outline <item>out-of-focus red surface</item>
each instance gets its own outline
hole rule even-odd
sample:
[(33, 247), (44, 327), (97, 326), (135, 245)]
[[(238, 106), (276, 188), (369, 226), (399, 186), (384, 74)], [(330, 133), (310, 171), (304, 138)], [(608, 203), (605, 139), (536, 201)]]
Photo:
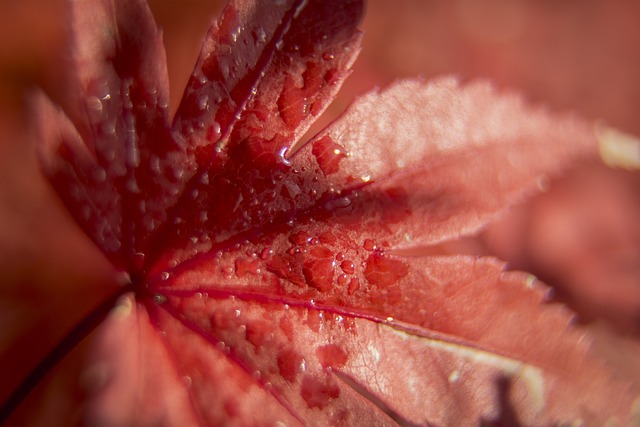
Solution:
[[(371, 1), (364, 27), (367, 32), (362, 56), (356, 67), (353, 90), (364, 90), (373, 83), (383, 84), (395, 78), (420, 74), (427, 78), (444, 73), (455, 73), (463, 79), (490, 78), (497, 86), (522, 91), (532, 103), (542, 103), (558, 111), (572, 110), (591, 119), (598, 119), (629, 133), (640, 135), (640, 79), (640, 29), (637, 24), (640, 14), (640, 4), (621, 1), (610, 2), (597, 0), (553, 2), (494, 0), (486, 2), (461, 1), (445, 2), (408, 0), (392, 3)], [(528, 270), (557, 288), (559, 298), (570, 304), (585, 321), (605, 318), (616, 330), (636, 335), (640, 332), (640, 226), (637, 220), (640, 214), (640, 173), (608, 169), (601, 165), (578, 165), (564, 178), (551, 183), (549, 193), (516, 210), (514, 214), (487, 230), (474, 245), (482, 253), (494, 254), (510, 262), (512, 267)]]
[[(481, 76), (491, 79), (499, 86), (521, 90), (534, 102), (544, 103), (555, 109), (574, 109), (590, 118), (599, 118), (627, 132), (640, 134), (640, 25), (640, 3), (629, 1), (589, 0), (548, 1), (492, 0), (480, 3), (472, 1), (371, 0), (363, 26), (366, 31), (362, 55), (330, 115), (342, 109), (354, 95), (399, 78), (419, 74), (427, 78), (452, 72), (466, 79)], [(21, 2), (3, 1), (0, 21), (0, 272), (0, 399), (4, 399), (21, 378), (77, 319), (110, 291), (104, 284), (110, 270), (100, 255), (79, 232), (38, 172), (32, 131), (23, 97), (33, 85), (41, 85), (54, 96), (61, 96), (60, 75), (66, 25), (63, 0), (25, 0)], [(500, 255), (517, 267), (526, 268), (557, 286), (584, 319), (606, 318), (620, 330), (637, 335), (640, 331), (640, 189), (638, 173), (623, 173), (588, 164), (551, 186), (550, 193), (523, 207), (481, 237), (482, 250)], [(199, 42), (221, 2), (152, 0), (151, 6), (165, 32), (174, 110), (199, 49)], [(74, 405), (61, 390), (62, 383), (77, 389), (75, 377), (68, 382), (55, 379), (39, 392), (49, 394), (46, 416)]]

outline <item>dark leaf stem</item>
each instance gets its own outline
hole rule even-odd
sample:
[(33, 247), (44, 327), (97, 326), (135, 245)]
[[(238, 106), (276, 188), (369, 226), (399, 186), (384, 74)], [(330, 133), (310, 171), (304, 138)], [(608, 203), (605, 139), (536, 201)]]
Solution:
[(34, 368), (17, 387), (0, 408), (0, 424), (4, 423), (19, 406), (28, 395), (61, 360), (65, 357), (81, 342), (93, 331), (97, 328), (107, 316), (120, 296), (134, 290), (133, 284), (127, 284), (109, 297), (77, 323), (75, 327), (68, 332), (61, 340)]

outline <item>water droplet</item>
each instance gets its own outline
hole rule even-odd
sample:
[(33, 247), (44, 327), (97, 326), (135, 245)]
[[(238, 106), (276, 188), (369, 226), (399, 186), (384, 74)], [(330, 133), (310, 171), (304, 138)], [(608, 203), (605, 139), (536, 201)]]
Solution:
[(408, 274), (408, 266), (401, 260), (391, 258), (383, 254), (377, 253), (373, 253), (367, 258), (364, 274), (367, 280), (373, 285), (383, 287), (388, 287), (394, 285)]
[(341, 197), (339, 198), (331, 200), (330, 200), (323, 206), (329, 211), (333, 211), (337, 209), (349, 207), (351, 204), (351, 199), (348, 197)]
[(230, 35), (233, 42), (237, 42), (237, 40), (243, 30), (243, 27), (239, 26), (237, 26), (232, 32)]
[(102, 167), (97, 167), (94, 171), (94, 178), (97, 183), (102, 183), (106, 181), (107, 175), (105, 169), (101, 168)]
[(211, 126), (209, 128), (207, 132), (207, 139), (210, 141), (215, 142), (219, 140), (221, 136), (221, 125), (217, 122), (213, 122)]
[(301, 391), (301, 395), (309, 408), (317, 408), (322, 409), (326, 407), (332, 399), (338, 398), (340, 395), (340, 388), (328, 377), (322, 382), (315, 378), (309, 375), (305, 375), (302, 381)]
[(309, 238), (308, 234), (302, 231), (294, 233), (293, 234), (289, 236), (289, 241), (294, 244), (297, 245), (304, 245), (308, 243), (309, 239)]
[(183, 178), (185, 171), (185, 169), (181, 167), (176, 167), (178, 168), (174, 168), (173, 171), (174, 176), (177, 180), (181, 180)]
[(93, 96), (89, 96), (86, 100), (86, 105), (88, 109), (98, 112), (102, 112), (103, 106), (101, 99), (97, 97)]
[(202, 110), (208, 110), (209, 108), (209, 99), (208, 95), (204, 94), (201, 94), (197, 99), (197, 104), (199, 109)]
[(162, 280), (166, 280), (169, 279), (170, 275), (169, 272), (162, 272), (161, 274), (161, 278)]
[(163, 304), (167, 302), (167, 297), (163, 295), (159, 294), (155, 294), (153, 297), (153, 302), (157, 304)]
[(344, 274), (342, 274), (338, 276), (337, 282), (339, 286), (343, 287), (347, 285), (350, 281), (348, 276)]
[(132, 254), (133, 261), (135, 265), (142, 265), (144, 262), (145, 258), (145, 254), (141, 252), (136, 252)]
[(309, 253), (315, 257), (319, 258), (332, 259), (333, 257), (333, 252), (329, 249), (325, 247), (321, 246), (317, 246), (309, 249)]
[(156, 221), (152, 218), (146, 217), (144, 221), (145, 229), (148, 231), (154, 231), (156, 226)]
[(249, 260), (242, 258), (240, 258), (235, 260), (235, 272), (238, 277), (243, 277), (249, 274), (256, 275), (260, 273), (260, 267), (259, 269), (260, 264), (257, 259)]
[(312, 152), (314, 155), (323, 174), (327, 175), (335, 173), (339, 170), (339, 164), (342, 159), (349, 156), (343, 147), (335, 143), (331, 137), (327, 135), (313, 143)]
[(136, 194), (140, 193), (140, 189), (137, 182), (133, 176), (126, 180), (126, 189), (130, 192)]
[(267, 38), (267, 36), (265, 30), (261, 27), (260, 26), (257, 30), (257, 41), (262, 43), (266, 42)]
[(227, 279), (231, 278), (232, 273), (233, 275), (234, 270), (232, 267), (228, 266), (222, 268), (222, 272), (226, 279), (227, 277)]
[(347, 274), (353, 274), (355, 270), (355, 267), (353, 262), (349, 260), (343, 260), (340, 265), (343, 271)]
[(272, 249), (267, 247), (266, 247), (261, 250), (259, 255), (260, 259), (265, 260), (267, 260), (273, 253)]
[(333, 285), (333, 279), (336, 263), (333, 259), (327, 258), (311, 258), (304, 261), (302, 273), (308, 285), (321, 291), (329, 291)]
[(127, 144), (128, 151), (127, 149), (127, 164), (131, 167), (138, 167), (140, 163), (140, 154), (137, 142), (135, 138)]
[(353, 295), (355, 292), (359, 290), (360, 286), (359, 279), (356, 277), (355, 277), (351, 279), (351, 280), (348, 287), (348, 293), (349, 295)]
[(277, 364), (280, 374), (287, 382), (294, 382), (298, 374), (303, 371), (303, 369), (305, 362), (303, 358), (299, 353), (292, 349), (284, 349), (277, 354)]
[(541, 192), (546, 192), (549, 190), (550, 184), (548, 177), (544, 176), (541, 176), (536, 179), (536, 184), (538, 188)]
[(368, 251), (373, 251), (377, 249), (377, 247), (374, 242), (374, 241), (370, 239), (366, 239), (363, 244), (363, 248)]
[(301, 253), (301, 249), (299, 247), (293, 246), (294, 247), (290, 247), (286, 252), (288, 254), (292, 256), (296, 254), (297, 254)]
[(209, 185), (209, 176), (207, 172), (206, 172), (202, 174), (200, 178), (200, 183), (204, 185)]
[(223, 79), (226, 80), (229, 78), (230, 73), (229, 64), (226, 60), (222, 59), (222, 60), (218, 62), (219, 70), (219, 72)]
[(323, 368), (339, 368), (343, 367), (346, 363), (348, 359), (347, 353), (338, 346), (334, 344), (328, 344), (317, 348), (316, 353), (320, 363)]
[(149, 159), (149, 164), (151, 171), (157, 174), (161, 174), (160, 160), (158, 156), (152, 155)]
[(277, 104), (280, 115), (285, 125), (291, 130), (296, 129), (300, 124), (309, 114), (309, 102), (307, 98), (303, 93), (302, 90), (297, 87), (295, 82), (291, 77), (287, 76), (285, 79), (282, 92), (278, 98)]

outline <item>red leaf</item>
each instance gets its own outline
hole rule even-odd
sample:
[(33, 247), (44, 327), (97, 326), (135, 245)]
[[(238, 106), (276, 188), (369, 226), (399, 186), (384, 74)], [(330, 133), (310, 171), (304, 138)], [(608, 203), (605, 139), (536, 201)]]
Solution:
[(606, 369), (589, 356), (581, 331), (571, 326), (563, 308), (544, 304), (543, 289), (524, 274), (503, 272), (503, 265), (490, 259), (424, 256), (424, 247), (474, 233), (536, 189), (541, 178), (558, 173), (578, 159), (594, 156), (596, 146), (591, 126), (575, 118), (553, 116), (526, 106), (515, 96), (495, 93), (487, 83), (459, 86), (455, 80), (405, 81), (362, 97), (341, 118), (306, 145), (298, 144), (301, 136), (336, 93), (358, 52), (360, 36), (356, 29), (363, 7), (359, 1), (282, 1), (265, 7), (250, 1), (231, 2), (209, 34), (171, 128), (165, 111), (168, 97), (163, 48), (148, 8), (138, 1), (73, 3), (76, 78), (83, 97), (70, 102), (69, 118), (41, 96), (38, 117), (42, 133), (41, 156), (46, 173), (78, 223), (118, 269), (126, 272), (132, 288), (103, 329), (95, 366), (102, 370), (88, 422), (112, 425), (264, 425), (277, 423), (322, 425), (391, 424), (468, 425), (500, 418), (529, 425), (568, 423), (578, 419), (600, 424), (612, 416), (627, 420), (633, 394), (610, 379)]
[(158, 224), (166, 221), (167, 208), (174, 203), (186, 177), (194, 168), (179, 142), (172, 137), (168, 119), (168, 83), (164, 50), (161, 39), (150, 12), (144, 2), (137, 0), (130, 2), (95, 2), (90, 5), (75, 3), (71, 5), (74, 45), (72, 86), (78, 95), (69, 102), (73, 124), (48, 105), (48, 101), (41, 99), (42, 125), (44, 133), (41, 155), (45, 169), (75, 219), (117, 267), (132, 273), (140, 269), (148, 240)]

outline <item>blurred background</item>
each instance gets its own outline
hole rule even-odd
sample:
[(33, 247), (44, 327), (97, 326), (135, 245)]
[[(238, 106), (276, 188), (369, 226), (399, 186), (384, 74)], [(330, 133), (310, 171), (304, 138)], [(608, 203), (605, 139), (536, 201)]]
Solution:
[[(326, 123), (346, 107), (355, 96), (399, 78), (421, 75), (426, 79), (445, 74), (456, 74), (463, 80), (489, 78), (499, 89), (520, 91), (531, 102), (559, 111), (573, 111), (631, 134), (640, 136), (640, 2), (617, 0), (452, 0), (371, 0), (362, 27), (366, 32), (362, 54), (350, 79), (322, 122)], [(38, 171), (34, 148), (35, 139), (24, 97), (37, 85), (43, 88), (55, 98), (63, 96), (61, 78), (68, 23), (63, 0), (0, 0), (0, 379), (1, 401), (73, 324), (110, 292), (108, 265), (75, 226)], [(612, 169), (595, 162), (576, 166), (563, 177), (549, 182), (547, 192), (521, 207), (476, 238), (445, 245), (442, 251), (493, 254), (509, 262), (510, 268), (529, 270), (555, 289), (556, 298), (576, 310), (577, 318), (596, 334), (596, 349), (619, 367), (621, 374), (640, 378), (635, 362), (640, 350), (640, 173)], [(174, 110), (199, 51), (200, 40), (223, 3), (209, 0), (150, 0), (150, 5), (165, 36)], [(14, 420), (30, 420), (36, 425), (46, 425), (51, 419), (61, 419), (61, 425), (74, 425), (80, 418), (75, 404), (86, 392), (80, 372), (82, 350), (73, 354), (35, 393), (32, 401), (44, 397), (44, 405), (34, 414), (22, 408)]]

